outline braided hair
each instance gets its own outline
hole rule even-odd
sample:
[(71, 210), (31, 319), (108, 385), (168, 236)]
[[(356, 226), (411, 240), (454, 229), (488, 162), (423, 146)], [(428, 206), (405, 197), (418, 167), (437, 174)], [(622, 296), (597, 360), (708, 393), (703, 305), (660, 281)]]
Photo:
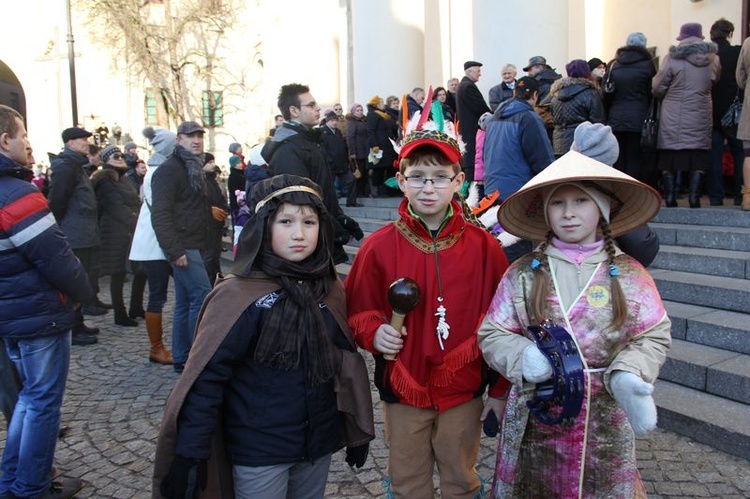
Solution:
[(616, 248), (609, 224), (604, 218), (600, 218), (599, 227), (603, 235), (604, 243), (604, 248), (607, 253), (608, 257), (609, 274), (611, 279), (610, 290), (612, 305), (612, 320), (610, 325), (615, 329), (619, 329), (624, 323), (627, 316), (627, 302), (619, 282), (619, 270), (615, 262), (615, 258)]
[(543, 323), (548, 317), (548, 306), (547, 306), (552, 284), (546, 248), (548, 247), (553, 236), (553, 232), (549, 230), (545, 239), (534, 252), (531, 266), (533, 273), (530, 301), (531, 301), (531, 313), (529, 318), (533, 323), (538, 324)]

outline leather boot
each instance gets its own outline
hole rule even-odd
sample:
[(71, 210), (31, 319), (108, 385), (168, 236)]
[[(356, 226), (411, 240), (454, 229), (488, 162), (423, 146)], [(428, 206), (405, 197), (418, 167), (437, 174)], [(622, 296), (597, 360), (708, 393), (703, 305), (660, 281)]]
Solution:
[(701, 171), (694, 171), (690, 173), (689, 190), (689, 204), (690, 208), (700, 208), (700, 191)]
[(172, 354), (163, 346), (162, 313), (146, 312), (146, 323), (150, 344), (149, 361), (162, 364), (173, 364), (173, 359)]
[(750, 211), (750, 187), (746, 186), (742, 186), (742, 194), (741, 209), (744, 211)]
[(121, 309), (115, 307), (114, 319), (114, 323), (119, 326), (128, 327), (134, 327), (138, 326), (138, 322), (128, 317), (127, 313), (124, 307)]
[(665, 203), (666, 207), (676, 207), (677, 203), (675, 195), (675, 180), (674, 175), (670, 172), (665, 171), (662, 175), (662, 179), (664, 198)]

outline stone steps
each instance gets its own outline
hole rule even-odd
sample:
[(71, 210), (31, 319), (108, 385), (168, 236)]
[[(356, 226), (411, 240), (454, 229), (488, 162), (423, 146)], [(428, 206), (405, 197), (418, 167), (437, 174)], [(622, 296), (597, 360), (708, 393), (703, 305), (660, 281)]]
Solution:
[(672, 335), (673, 339), (688, 341), (692, 343), (750, 355), (750, 317), (746, 314), (730, 311), (716, 310), (711, 308), (666, 301), (663, 302), (672, 321)]
[(674, 301), (694, 305), (750, 314), (750, 287), (746, 279), (701, 274), (701, 269), (695, 268), (696, 273), (651, 268), (650, 272), (656, 283), (663, 300)]
[[(709, 226), (687, 225), (671, 223), (652, 223), (651, 226), (658, 235), (662, 245), (738, 251), (746, 251), (750, 246), (750, 228), (740, 227)], [(722, 219), (716, 221), (723, 223)]]
[(750, 356), (748, 355), (689, 342), (684, 340), (674, 339), (666, 361), (660, 372), (660, 379), (674, 383), (700, 391), (750, 405)]
[(700, 269), (701, 274), (729, 277), (741, 279), (750, 279), (750, 253), (743, 251), (737, 251), (716, 249), (694, 248), (661, 244), (659, 252), (651, 267), (656, 268), (688, 272)]
[(655, 384), (654, 396), (658, 411), (658, 426), (689, 437), (697, 441), (708, 444), (717, 449), (750, 460), (750, 412), (748, 405), (659, 379)]

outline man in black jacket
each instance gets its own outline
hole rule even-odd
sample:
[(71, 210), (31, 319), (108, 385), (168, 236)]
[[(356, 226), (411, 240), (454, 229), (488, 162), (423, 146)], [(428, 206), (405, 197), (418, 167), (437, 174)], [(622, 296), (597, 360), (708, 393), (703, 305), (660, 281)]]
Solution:
[(321, 126), (322, 145), (324, 154), (334, 176), (336, 181), (338, 181), (338, 190), (346, 195), (346, 206), (351, 207), (363, 206), (357, 203), (355, 180), (352, 172), (349, 167), (347, 143), (345, 138), (337, 126), (338, 120), (338, 115), (331, 109), (324, 118), (324, 122)]
[[(74, 127), (63, 130), (61, 137), (65, 145), (63, 151), (52, 159), (51, 166), (50, 188), (48, 198), (50, 209), (75, 254), (81, 262), (89, 278), (91, 286), (96, 292), (98, 288), (100, 238), (98, 221), (97, 200), (90, 180), (85, 168), (88, 164), (89, 144), (88, 139), (93, 135), (85, 129)], [(88, 328), (84, 323), (84, 315), (102, 315), (107, 312), (102, 303), (96, 298), (75, 311), (75, 323), (72, 329), (72, 341), (74, 345), (88, 345), (98, 342), (95, 334), (99, 332), (98, 328)]]
[(151, 220), (159, 244), (173, 268), (175, 298), (172, 334), (172, 347), (175, 372), (182, 372), (191, 346), (193, 333), (201, 306), (211, 287), (201, 254), (207, 247), (208, 225), (212, 212), (208, 197), (206, 182), (203, 171), (204, 155), (204, 128), (194, 121), (187, 121), (178, 127), (175, 151), (156, 169), (152, 179), (153, 202), (151, 209)]
[(323, 200), (326, 208), (336, 222), (333, 256), (335, 264), (346, 262), (349, 259), (342, 246), (353, 236), (359, 240), (364, 236), (356, 221), (343, 214), (334, 191), (333, 176), (321, 148), (320, 130), (313, 128), (320, 122), (320, 108), (311, 94), (307, 86), (294, 83), (282, 86), (278, 98), (278, 106), (285, 120), (275, 133), (272, 141), (266, 142), (261, 154), (268, 162), (269, 177), (281, 174), (290, 174), (308, 178), (319, 185), (323, 193)]
[(479, 117), (491, 111), (475, 83), (481, 78), (481, 63), (474, 61), (466, 61), (464, 65), (465, 74), (458, 87), (456, 96), (457, 112), (459, 123), (459, 131), (466, 145), (465, 152), (463, 156), (463, 168), (466, 175), (466, 181), (474, 181), (474, 173), (476, 138)]

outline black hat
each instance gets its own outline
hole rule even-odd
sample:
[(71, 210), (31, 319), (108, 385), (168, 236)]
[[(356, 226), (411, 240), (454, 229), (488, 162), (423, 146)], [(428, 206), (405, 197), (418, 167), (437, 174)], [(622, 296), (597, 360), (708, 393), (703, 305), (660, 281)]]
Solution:
[(605, 62), (600, 59), (595, 57), (587, 61), (587, 63), (591, 71), (592, 71), (601, 65), (606, 65)]
[(210, 162), (213, 161), (215, 161), (215, 157), (213, 154), (209, 153), (205, 153), (204, 156), (204, 166)]
[(547, 65), (546, 59), (542, 56), (534, 56), (529, 59), (527, 66), (523, 68), (523, 71), (528, 72), (529, 69), (534, 66), (539, 65)]
[(87, 138), (92, 136), (92, 133), (82, 128), (76, 127), (65, 128), (61, 134), (62, 140), (65, 143), (71, 140), (82, 138)]
[(466, 61), (464, 64), (464, 70), (468, 70), (469, 68), (478, 66), (479, 67), (483, 66), (483, 64), (479, 62), (475, 61)]
[(332, 110), (331, 110), (326, 113), (325, 112), (324, 122), (326, 122), (332, 120), (338, 120), (339, 116)]
[(180, 134), (187, 135), (198, 132), (205, 133), (204, 128), (198, 123), (194, 121), (187, 121), (180, 124), (177, 131), (178, 136)]

